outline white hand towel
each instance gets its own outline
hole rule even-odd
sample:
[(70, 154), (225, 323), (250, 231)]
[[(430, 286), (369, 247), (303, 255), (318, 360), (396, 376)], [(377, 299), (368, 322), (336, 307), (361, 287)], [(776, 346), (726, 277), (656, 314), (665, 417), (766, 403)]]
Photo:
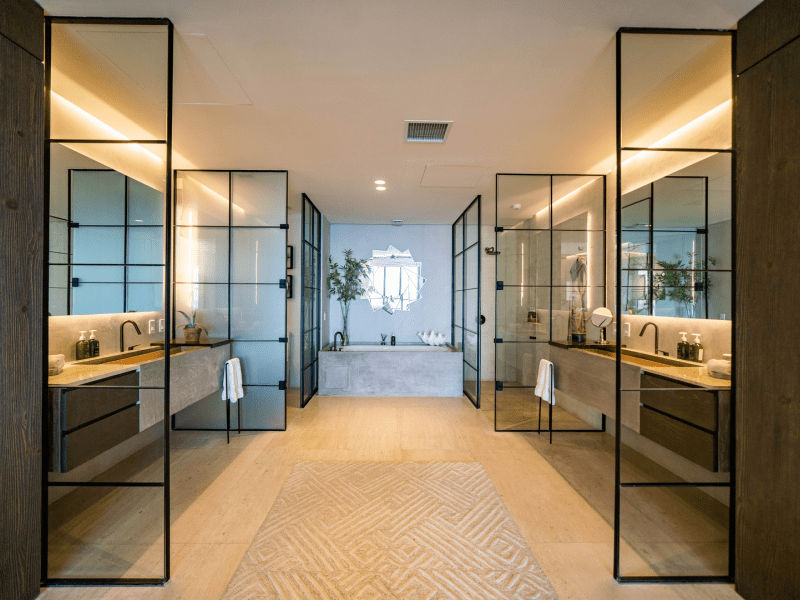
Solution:
[(222, 401), (229, 400), (234, 403), (244, 396), (242, 381), (241, 363), (237, 357), (226, 361), (223, 373), (222, 396)]
[(544, 400), (554, 405), (555, 404), (554, 389), (554, 365), (549, 361), (543, 359), (540, 361), (537, 382), (534, 393)]
[(51, 376), (58, 375), (61, 371), (65, 364), (65, 356), (62, 354), (55, 355), (48, 355), (48, 375)]

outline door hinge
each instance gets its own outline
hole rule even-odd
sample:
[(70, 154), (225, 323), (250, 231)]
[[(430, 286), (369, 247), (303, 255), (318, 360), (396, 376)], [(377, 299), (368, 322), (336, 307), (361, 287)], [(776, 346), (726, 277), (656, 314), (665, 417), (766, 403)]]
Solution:
[(279, 382), (278, 386), (279, 390), (286, 390), (286, 381), (279, 381)]
[(71, 281), (71, 284), (73, 288), (80, 287), (80, 279), (76, 277), (73, 277)]
[(502, 281), (497, 281), (496, 284), (496, 290), (499, 291), (505, 290), (504, 289), (504, 282)]
[(500, 226), (496, 226), (495, 228), (495, 232), (498, 233), (502, 233), (504, 230), (504, 228)]
[(288, 338), (284, 337), (281, 337), (278, 339), (279, 343), (288, 343)]
[(503, 338), (494, 338), (494, 343), (497, 344), (503, 343)]
[(289, 224), (280, 224), (280, 229), (284, 229), (288, 230), (289, 228)]
[(499, 381), (496, 381), (495, 386), (495, 390), (498, 391), (503, 391), (503, 382)]
[(282, 289), (286, 289), (287, 285), (287, 280), (285, 279), (280, 279), (279, 282), (279, 287)]

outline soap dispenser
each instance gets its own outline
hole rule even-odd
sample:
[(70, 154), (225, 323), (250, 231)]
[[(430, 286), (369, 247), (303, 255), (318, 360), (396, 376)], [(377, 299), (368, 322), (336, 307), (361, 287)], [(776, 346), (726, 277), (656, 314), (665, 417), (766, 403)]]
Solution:
[(700, 341), (700, 334), (692, 334), (695, 338), (695, 340), (691, 347), (692, 359), (696, 362), (703, 363), (704, 353), (704, 349)]
[(677, 351), (677, 356), (679, 359), (688, 360), (691, 346), (688, 342), (686, 336), (688, 332), (679, 332), (682, 337), (678, 344)]
[(80, 336), (78, 341), (76, 344), (76, 360), (82, 360), (90, 357), (90, 348), (89, 341), (85, 337), (86, 331), (80, 331)]
[(98, 357), (100, 354), (100, 349), (99, 340), (95, 336), (96, 330), (90, 330), (90, 336), (88, 342), (89, 342), (90, 354), (91, 357)]

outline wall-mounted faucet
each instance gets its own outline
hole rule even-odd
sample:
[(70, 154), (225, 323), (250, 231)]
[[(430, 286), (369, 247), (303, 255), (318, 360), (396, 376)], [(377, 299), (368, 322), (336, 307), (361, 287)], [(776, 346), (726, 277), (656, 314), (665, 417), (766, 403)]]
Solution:
[[(138, 326), (134, 321), (130, 320), (125, 320), (120, 326), (120, 332), (119, 336), (120, 342), (120, 352), (125, 352), (124, 337), (124, 329), (125, 325), (129, 323), (133, 325), (135, 329), (137, 334), (141, 335), (141, 332)], [(131, 346), (128, 350), (132, 350), (135, 346)]]
[(642, 328), (639, 334), (639, 337), (642, 337), (647, 327), (651, 325), (654, 327), (655, 333), (654, 346), (656, 355), (661, 354), (665, 356), (669, 356), (669, 352), (659, 350), (659, 332), (658, 325), (654, 322), (647, 322)]
[[(337, 341), (337, 336), (341, 336), (342, 340), (342, 347), (344, 344), (343, 332), (336, 332), (334, 336), (333, 351), (337, 351)], [(338, 350), (341, 351), (340, 347)]]

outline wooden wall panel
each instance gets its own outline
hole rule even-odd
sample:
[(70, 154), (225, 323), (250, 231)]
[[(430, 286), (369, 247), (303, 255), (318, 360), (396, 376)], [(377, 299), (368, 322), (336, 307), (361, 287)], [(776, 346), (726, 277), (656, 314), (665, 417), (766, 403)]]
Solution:
[(772, 53), (739, 76), (737, 123), (737, 277), (736, 348), (737, 452), (736, 591), (747, 600), (800, 599), (800, 571), (797, 567), (800, 554), (800, 344), (800, 321), (795, 317), (800, 301), (800, 118), (800, 38), (776, 52), (765, 41), (784, 35), (776, 29), (783, 9), (789, 19), (800, 5), (778, 1), (766, 3), (740, 23), (739, 46), (758, 48), (760, 52)]
[(12, 41), (41, 61), (44, 57), (44, 22), (43, 9), (36, 3), (31, 0), (0, 0), (0, 34)]
[[(24, 33), (43, 25), (42, 11), (31, 1), (28, 10), (12, 11), (19, 3), (2, 0), (0, 47), (0, 203), (0, 379), (2, 386), (0, 393), (0, 599), (34, 598), (39, 594), (40, 568), (42, 420), (43, 218), (43, 64), (23, 47), (32, 41)], [(23, 37), (11, 40), (4, 36), (17, 34)], [(12, 22), (16, 19), (32, 20), (23, 24)]]
[(737, 73), (741, 73), (771, 53), (777, 50), (800, 35), (800, 2), (796, 0), (769, 0), (760, 4), (741, 20), (738, 25), (737, 54)]

